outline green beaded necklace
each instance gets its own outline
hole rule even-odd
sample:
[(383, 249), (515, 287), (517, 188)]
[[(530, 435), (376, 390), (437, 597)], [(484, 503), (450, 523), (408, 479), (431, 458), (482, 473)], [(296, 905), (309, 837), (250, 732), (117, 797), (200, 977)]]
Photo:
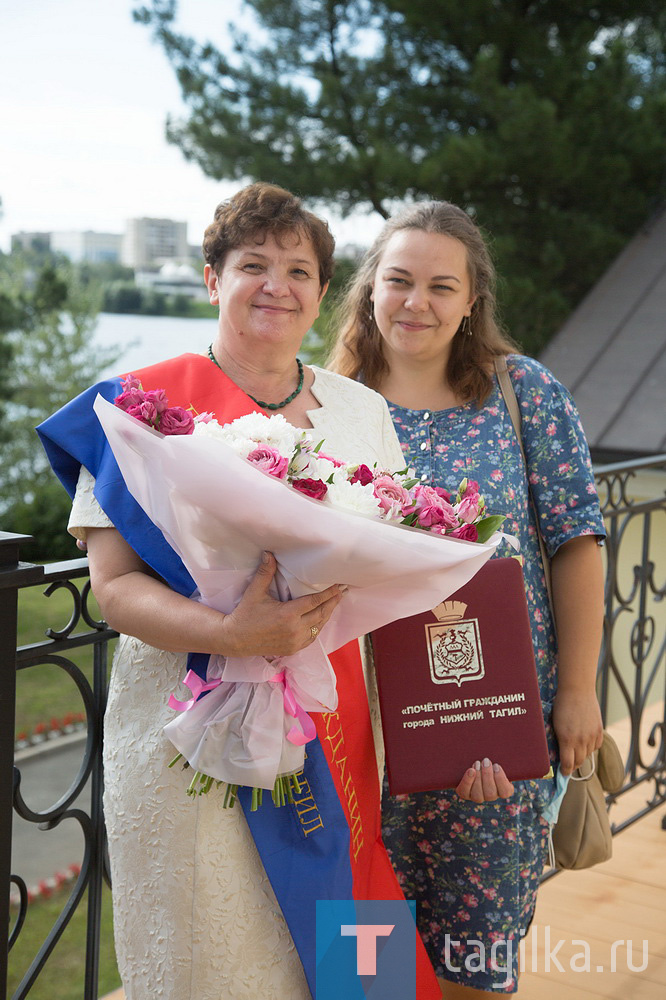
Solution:
[[(299, 358), (296, 358), (298, 369), (299, 378), (297, 388), (285, 399), (279, 403), (270, 403), (256, 399), (255, 397), (248, 393), (247, 394), (256, 404), (262, 408), (270, 410), (277, 410), (282, 408), (289, 404), (302, 390), (304, 382), (304, 367)], [(208, 355), (211, 361), (221, 370), (223, 370), (219, 364), (213, 352), (211, 343), (208, 349)]]

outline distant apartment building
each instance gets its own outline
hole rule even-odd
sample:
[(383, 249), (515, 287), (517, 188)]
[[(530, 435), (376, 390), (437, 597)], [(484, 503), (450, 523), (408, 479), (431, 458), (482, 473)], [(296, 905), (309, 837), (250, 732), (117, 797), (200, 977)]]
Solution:
[(56, 231), (51, 233), (51, 251), (62, 253), (75, 263), (85, 262), (94, 263), (109, 262), (118, 262), (120, 258), (123, 238), (121, 234), (103, 233), (92, 231)]
[(12, 252), (20, 250), (30, 250), (45, 251), (50, 249), (51, 243), (51, 232), (28, 232), (22, 231), (11, 235), (11, 248)]
[(165, 219), (139, 218), (127, 221), (122, 247), (122, 263), (136, 269), (145, 269), (158, 266), (168, 261), (186, 262), (189, 257), (189, 248), (187, 240), (187, 223)]

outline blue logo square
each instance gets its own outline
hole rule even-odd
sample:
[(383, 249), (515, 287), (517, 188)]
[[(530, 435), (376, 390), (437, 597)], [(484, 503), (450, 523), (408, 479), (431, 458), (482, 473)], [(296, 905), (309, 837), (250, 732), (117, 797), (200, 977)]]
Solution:
[(416, 905), (414, 901), (398, 900), (318, 900), (316, 906), (316, 1000), (392, 1000), (416, 1000)]

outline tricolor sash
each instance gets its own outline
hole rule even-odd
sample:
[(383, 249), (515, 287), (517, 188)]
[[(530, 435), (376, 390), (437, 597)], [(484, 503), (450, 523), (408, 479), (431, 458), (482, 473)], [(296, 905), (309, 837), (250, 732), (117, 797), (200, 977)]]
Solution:
[[(403, 896), (381, 839), (379, 782), (368, 703), (358, 644), (355, 640), (330, 655), (338, 683), (339, 704), (336, 713), (314, 713), (318, 737), (308, 744), (301, 790), (293, 805), (275, 808), (268, 797), (256, 812), (250, 811), (250, 789), (240, 789), (239, 798), (249, 827), (300, 956), (311, 992), (315, 996), (315, 900), (401, 900)], [(178, 556), (127, 490), (117, 464), (92, 407), (98, 392), (110, 402), (122, 392), (121, 376), (103, 381), (84, 392), (37, 428), (51, 465), (70, 495), (74, 497), (81, 464), (95, 477), (95, 497), (118, 531), (139, 556), (177, 592), (189, 598), (197, 587)], [(170, 404), (214, 413), (220, 424), (228, 423), (240, 416), (262, 410), (219, 369), (202, 355), (188, 354), (133, 372), (146, 390), (164, 389)], [(420, 937), (416, 934), (417, 1000), (439, 1000), (441, 993)], [(191, 654), (187, 665), (205, 679), (208, 656)]]

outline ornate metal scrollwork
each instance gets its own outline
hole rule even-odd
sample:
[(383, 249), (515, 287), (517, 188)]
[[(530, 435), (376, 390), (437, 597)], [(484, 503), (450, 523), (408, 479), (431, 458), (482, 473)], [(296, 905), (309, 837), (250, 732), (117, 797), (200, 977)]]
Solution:
[[(624, 708), (624, 715), (629, 718), (631, 731), (626, 767), (627, 778), (615, 801), (633, 788), (643, 785), (648, 793), (652, 791), (647, 807), (654, 808), (666, 799), (666, 711), (664, 704), (666, 689), (666, 551), (659, 542), (658, 530), (666, 531), (666, 460), (662, 457), (654, 461), (645, 460), (598, 470), (597, 483), (608, 530), (606, 608), (604, 639), (599, 674), (601, 703), (605, 718), (610, 709), (612, 693)], [(622, 829), (647, 811), (642, 809), (616, 827)], [(661, 718), (654, 722), (654, 704), (660, 706)], [(651, 717), (649, 735), (644, 734), (648, 710)], [(650, 489), (645, 489), (645, 474), (650, 476)], [(648, 746), (655, 753), (646, 753)]]
[[(13, 809), (22, 819), (44, 831), (55, 829), (66, 820), (75, 822), (83, 835), (84, 849), (80, 872), (57, 920), (14, 994), (17, 999), (26, 997), (61, 935), (84, 896), (88, 895), (88, 930), (86, 998), (96, 997), (96, 972), (102, 880), (109, 877), (101, 803), (102, 775), (101, 751), (103, 714), (106, 696), (107, 643), (118, 635), (90, 612), (89, 604), (91, 590), (85, 567), (74, 563), (56, 566), (50, 580), (47, 566), (45, 597), (64, 590), (72, 597), (72, 611), (65, 627), (47, 629), (48, 640), (17, 649), (17, 669), (21, 671), (39, 665), (52, 665), (65, 672), (72, 680), (85, 712), (86, 732), (81, 761), (66, 790), (46, 807), (37, 809), (31, 806), (22, 789), (21, 763), (13, 769)], [(11, 946), (19, 939), (29, 906), (29, 892), (21, 875), (12, 875), (11, 881), (18, 891), (18, 907), (10, 935)], [(67, 654), (86, 645), (93, 653), (93, 685)], [(92, 780), (89, 811), (77, 804), (90, 778)], [(83, 623), (92, 631), (78, 632)], [(45, 745), (45, 753), (49, 750), (50, 742)]]
[(18, 912), (13, 926), (10, 933), (8, 944), (8, 950), (10, 952), (19, 935), (24, 923), (28, 907), (28, 890), (25, 882), (20, 876), (10, 875), (10, 883), (16, 885), (19, 895)]

